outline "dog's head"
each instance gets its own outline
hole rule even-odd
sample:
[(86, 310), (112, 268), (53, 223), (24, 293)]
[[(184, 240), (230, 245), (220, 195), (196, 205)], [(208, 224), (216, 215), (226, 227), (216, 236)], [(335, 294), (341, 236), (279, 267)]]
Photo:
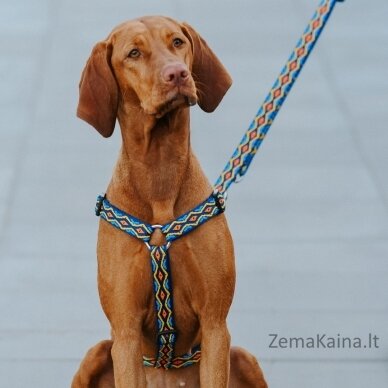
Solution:
[(126, 113), (132, 109), (141, 109), (146, 115), (152, 115), (157, 119), (176, 109), (198, 104), (205, 112), (211, 112), (216, 108), (232, 83), (231, 78), (219, 60), (198, 33), (190, 26), (165, 17), (146, 17), (124, 23), (115, 28), (106, 40), (96, 44), (82, 74), (80, 85), (80, 95), (77, 115), (93, 126), (105, 137), (110, 137), (114, 130), (118, 109), (121, 104), (127, 106)]

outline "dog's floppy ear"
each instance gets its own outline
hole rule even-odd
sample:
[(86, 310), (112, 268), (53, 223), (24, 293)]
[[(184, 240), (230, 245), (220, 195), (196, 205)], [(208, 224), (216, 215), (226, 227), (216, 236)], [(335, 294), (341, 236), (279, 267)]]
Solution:
[(181, 27), (183, 32), (190, 41), (192, 46), (193, 57), (192, 70), (193, 77), (198, 91), (198, 104), (205, 112), (211, 112), (215, 110), (232, 83), (232, 80), (229, 74), (220, 61), (209, 47), (202, 37), (189, 25), (187, 23), (183, 23)]
[(112, 45), (104, 41), (96, 44), (86, 65), (83, 71), (79, 87), (79, 101), (77, 111), (77, 116), (90, 124), (104, 137), (109, 137), (112, 135), (115, 125), (118, 107), (118, 86), (112, 71), (110, 63), (112, 51)]

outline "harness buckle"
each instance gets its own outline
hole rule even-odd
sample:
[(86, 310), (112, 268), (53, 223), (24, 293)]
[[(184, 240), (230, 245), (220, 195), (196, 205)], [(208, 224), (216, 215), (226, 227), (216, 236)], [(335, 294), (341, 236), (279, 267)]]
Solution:
[(102, 196), (103, 195), (100, 195), (97, 197), (97, 201), (95, 209), (95, 212), (96, 216), (100, 216), (103, 205), (103, 201), (104, 201), (106, 197), (106, 193)]
[(224, 196), (220, 192), (215, 190), (216, 191), (213, 191), (212, 195), (215, 201), (215, 203), (221, 214), (222, 213), (224, 212), (226, 207), (225, 204), (225, 200)]
[[(148, 241), (144, 241), (144, 242), (146, 246), (149, 251), (152, 251), (153, 247)], [(169, 249), (171, 245), (171, 241), (168, 241), (166, 245), (165, 246), (166, 250), (168, 250)]]

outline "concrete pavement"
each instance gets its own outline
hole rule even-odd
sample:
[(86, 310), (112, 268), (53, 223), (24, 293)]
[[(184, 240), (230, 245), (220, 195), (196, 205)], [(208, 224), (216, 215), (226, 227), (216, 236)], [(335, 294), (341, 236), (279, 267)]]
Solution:
[[(80, 73), (94, 43), (104, 38), (114, 26), (123, 20), (146, 14), (164, 14), (189, 22), (201, 32), (232, 74), (234, 85), (219, 109), (212, 116), (193, 108), (192, 130), (194, 147), (209, 177), (214, 180), (265, 96), (318, 3), (310, 0), (215, 1), (182, 2), (177, 0), (137, 2), (113, 1), (16, 0), (2, 4), (0, 18), (0, 73), (2, 88), (0, 99), (0, 387), (23, 388), (27, 387), (56, 388), (67, 387), (82, 356), (90, 346), (109, 335), (109, 328), (100, 307), (97, 293), (95, 251), (97, 220), (93, 215), (95, 195), (106, 188), (119, 146), (119, 131), (109, 140), (102, 139), (86, 124), (75, 118)], [(388, 102), (388, 25), (388, 2), (376, 0), (369, 5), (360, 0), (349, 0), (338, 5), (317, 47), (280, 114), (244, 182), (231, 188), (227, 213), (235, 242), (238, 273), (237, 290), (229, 320), (232, 342), (245, 347), (259, 357), (271, 388), (322, 387), (345, 388), (386, 387), (388, 379), (388, 152), (387, 110)], [(368, 338), (369, 332), (379, 337), (379, 348), (341, 349), (269, 348), (271, 333), (282, 337), (309, 337), (318, 335)]]

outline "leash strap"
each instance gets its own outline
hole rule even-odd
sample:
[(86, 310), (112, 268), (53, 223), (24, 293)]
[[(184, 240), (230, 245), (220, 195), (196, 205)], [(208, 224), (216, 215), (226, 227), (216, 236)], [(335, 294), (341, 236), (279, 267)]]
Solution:
[(216, 191), (223, 193), (227, 191), (231, 184), (245, 175), (255, 155), (271, 126), (285, 100), (301, 71), (306, 61), (313, 49), (334, 8), (336, 2), (342, 2), (345, 0), (322, 0), (297, 45), (273, 86), (242, 139), (240, 143), (234, 152), (214, 185)]
[[(173, 221), (164, 225), (152, 225), (144, 222), (112, 205), (105, 196), (98, 196), (95, 210), (96, 214), (116, 228), (144, 242), (150, 252), (151, 269), (153, 277), (153, 285), (157, 330), (157, 353), (155, 358), (143, 357), (143, 365), (166, 369), (186, 367), (200, 361), (201, 352), (199, 346), (195, 347), (188, 353), (181, 356), (175, 357), (174, 352), (177, 335), (173, 305), (172, 280), (170, 268), (170, 260), (168, 249), (173, 241), (184, 236), (212, 218), (224, 212), (225, 208), (225, 201), (221, 193), (212, 193), (207, 199), (193, 209), (184, 214)], [(159, 229), (164, 233), (167, 243), (166, 245), (156, 246), (148, 244), (155, 229)]]

